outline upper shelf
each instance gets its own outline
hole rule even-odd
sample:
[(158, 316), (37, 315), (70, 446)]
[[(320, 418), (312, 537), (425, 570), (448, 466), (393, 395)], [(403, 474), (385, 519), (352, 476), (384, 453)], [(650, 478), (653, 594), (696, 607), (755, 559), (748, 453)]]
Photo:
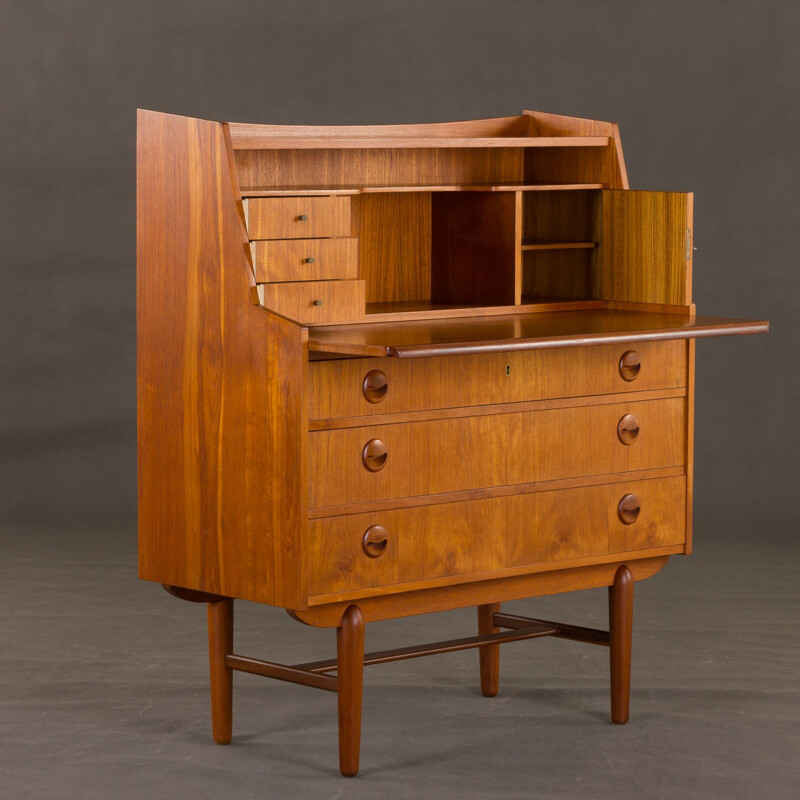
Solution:
[(336, 186), (287, 186), (265, 187), (243, 187), (240, 192), (243, 198), (312, 195), (351, 195), (375, 193), (414, 192), (432, 192), (491, 191), (495, 192), (512, 191), (554, 191), (600, 189), (608, 188), (608, 184), (602, 183), (536, 183), (520, 181), (507, 181), (499, 183), (459, 183), (437, 184), (410, 184), (363, 186), (358, 185)]
[(549, 348), (610, 343), (695, 338), (767, 332), (768, 322), (666, 313), (594, 309), (589, 310), (534, 313), (480, 318), (435, 320), (348, 325), (314, 328), (309, 331), (309, 350), (347, 355), (408, 358)]

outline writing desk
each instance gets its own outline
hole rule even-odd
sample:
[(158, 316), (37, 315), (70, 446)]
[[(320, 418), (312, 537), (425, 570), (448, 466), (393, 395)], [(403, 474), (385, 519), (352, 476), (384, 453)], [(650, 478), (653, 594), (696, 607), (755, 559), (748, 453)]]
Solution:
[[(610, 123), (531, 112), (505, 118), (425, 125), (330, 127), (226, 124), (140, 110), (138, 124), (138, 386), (140, 575), (181, 598), (208, 604), (213, 739), (231, 742), (232, 672), (243, 671), (338, 692), (340, 772), (358, 772), (363, 665), (478, 647), (482, 693), (492, 697), (498, 689), (500, 643), (551, 635), (610, 647), (612, 721), (628, 720), (633, 584), (659, 571), (671, 555), (691, 553), (695, 339), (767, 331), (767, 323), (698, 316), (692, 303), (692, 194), (629, 190), (618, 130)], [(240, 655), (233, 646), (233, 602), (236, 598), (283, 607), (299, 622), (337, 629), (336, 659), (290, 666)], [(477, 635), (364, 655), (365, 623), (463, 606), (477, 606)], [(609, 587), (609, 631), (520, 617), (501, 610), (504, 601), (601, 586)]]

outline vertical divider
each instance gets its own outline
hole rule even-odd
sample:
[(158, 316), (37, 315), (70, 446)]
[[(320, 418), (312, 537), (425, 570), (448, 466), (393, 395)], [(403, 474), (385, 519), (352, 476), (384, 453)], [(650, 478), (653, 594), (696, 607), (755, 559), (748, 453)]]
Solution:
[(590, 290), (592, 299), (603, 299), (603, 233), (604, 227), (603, 212), (604, 206), (603, 197), (604, 191), (602, 190), (597, 193), (592, 209), (591, 236), (596, 245), (591, 256), (591, 279)]
[(523, 192), (515, 191), (515, 200), (514, 249), (515, 250), (514, 263), (514, 305), (521, 305), (523, 277), (523, 257), (522, 248), (523, 212)]

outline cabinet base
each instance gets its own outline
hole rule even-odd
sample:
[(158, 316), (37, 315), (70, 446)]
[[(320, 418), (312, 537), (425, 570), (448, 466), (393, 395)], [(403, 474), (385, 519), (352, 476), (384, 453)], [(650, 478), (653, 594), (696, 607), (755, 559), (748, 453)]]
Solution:
[(337, 627), (337, 658), (293, 665), (285, 665), (239, 655), (233, 652), (233, 599), (169, 586), (163, 587), (173, 595), (191, 602), (207, 602), (213, 739), (220, 744), (230, 743), (232, 734), (232, 675), (235, 670), (336, 692), (338, 696), (339, 757), (341, 774), (350, 778), (358, 773), (361, 723), (362, 679), (364, 666), (475, 648), (479, 648), (482, 694), (494, 697), (499, 685), (499, 644), (549, 636), (610, 647), (611, 717), (613, 722), (624, 723), (628, 721), (629, 704), (634, 572), (627, 564), (619, 564), (615, 569), (609, 588), (609, 630), (605, 631), (502, 613), (499, 601), (478, 605), (478, 635), (364, 654), (365, 615), (359, 605), (350, 603), (341, 615)]

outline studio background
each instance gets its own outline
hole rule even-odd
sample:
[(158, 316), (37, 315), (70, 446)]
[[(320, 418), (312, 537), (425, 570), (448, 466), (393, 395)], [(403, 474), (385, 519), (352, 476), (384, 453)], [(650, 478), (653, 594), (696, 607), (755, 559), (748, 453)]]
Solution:
[[(135, 386), (135, 114), (137, 107), (216, 120), (271, 123), (364, 124), (443, 121), (517, 114), (524, 108), (619, 122), (631, 188), (695, 192), (694, 300), (699, 313), (771, 320), (770, 335), (702, 341), (697, 346), (695, 546), (699, 558), (713, 546), (744, 542), (753, 571), (763, 570), (756, 542), (780, 549), (794, 546), (798, 529), (800, 269), (798, 258), (800, 159), (800, 5), (793, 2), (506, 0), (502, 3), (471, 0), (358, 0), (277, 2), (138, 0), (134, 2), (5, 0), (0, 7), (0, 269), (0, 503), (5, 551), (31, 565), (34, 552), (53, 554), (53, 571), (39, 589), (56, 591), (76, 560), (57, 554), (79, 552), (86, 583), (119, 553), (119, 579), (135, 583), (136, 473)], [(665, 572), (683, 570), (685, 561), (676, 557)], [(138, 646), (154, 650), (160, 645), (142, 637)], [(26, 551), (37, 540), (48, 549)]]
[(207, 2), (32, 2), (5, 3), (2, 15), (2, 211), (0, 225), (2, 248), (2, 506), (4, 519), (19, 523), (113, 526), (111, 536), (131, 536), (136, 515), (135, 430), (135, 109), (139, 107), (216, 120), (274, 123), (350, 124), (442, 121), (508, 115), (526, 108), (619, 122), (631, 188), (695, 192), (694, 297), (699, 313), (771, 319), (769, 335), (698, 343), (695, 503), (697, 539), (739, 536), (794, 537), (798, 518), (796, 496), (800, 427), (793, 423), (799, 405), (800, 275), (797, 256), (800, 105), (800, 7), (790, 2), (436, 2)]

